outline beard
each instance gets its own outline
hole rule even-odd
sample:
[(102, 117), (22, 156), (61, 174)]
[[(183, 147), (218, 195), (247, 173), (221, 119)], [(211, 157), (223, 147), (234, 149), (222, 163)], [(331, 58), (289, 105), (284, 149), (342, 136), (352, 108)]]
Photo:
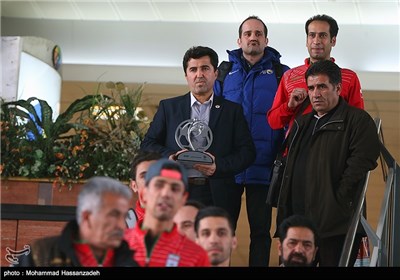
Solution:
[(251, 48), (246, 51), (243, 50), (244, 53), (250, 56), (256, 56), (263, 53), (263, 50), (259, 49), (261, 48), (254, 47), (252, 48)]
[(287, 260), (286, 260), (282, 258), (282, 262), (285, 268), (286, 267), (311, 267), (313, 266), (313, 262), (307, 263), (307, 258), (303, 255), (299, 253), (295, 253), (295, 252), (289, 255)]

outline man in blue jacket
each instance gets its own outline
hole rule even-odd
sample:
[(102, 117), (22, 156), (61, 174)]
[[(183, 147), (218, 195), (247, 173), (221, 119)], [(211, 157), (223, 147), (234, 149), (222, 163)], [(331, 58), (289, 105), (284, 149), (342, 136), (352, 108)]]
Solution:
[[(239, 28), (239, 37), (237, 41), (240, 48), (228, 52), (232, 67), (222, 83), (216, 83), (214, 87), (215, 96), (221, 96), (242, 105), (246, 119), (248, 123), (257, 152), (256, 159), (250, 167), (236, 175), (236, 185), (243, 192), (246, 188), (246, 201), (248, 217), (250, 228), (250, 243), (249, 266), (269, 266), (271, 239), (269, 232), (271, 224), (271, 207), (265, 204), (270, 182), (270, 172), (279, 147), (283, 140), (284, 133), (282, 129), (278, 130), (272, 130), (265, 118), (265, 113), (271, 108), (279, 82), (279, 76), (290, 67), (280, 64), (280, 56), (279, 52), (268, 46), (267, 28), (263, 21), (256, 16), (250, 16), (242, 22)], [(239, 216), (233, 216), (235, 222)]]

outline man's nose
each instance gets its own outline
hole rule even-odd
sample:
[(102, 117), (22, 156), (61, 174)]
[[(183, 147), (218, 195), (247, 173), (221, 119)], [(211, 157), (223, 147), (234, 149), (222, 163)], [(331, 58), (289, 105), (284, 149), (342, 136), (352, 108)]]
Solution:
[(161, 192), (162, 196), (170, 196), (171, 192), (172, 192), (171, 188), (167, 185), (165, 185)]
[(217, 243), (219, 241), (219, 237), (217, 233), (211, 233), (209, 239), (211, 243)]
[(317, 97), (321, 96), (320, 90), (316, 89), (313, 90), (308, 92), (311, 93), (312, 98), (313, 97)]
[(199, 68), (196, 73), (197, 76), (200, 77), (204, 76), (204, 71), (200, 68)]
[(252, 32), (250, 35), (250, 40), (257, 40), (257, 37), (255, 32)]
[(312, 41), (313, 41), (314, 44), (318, 44), (322, 41), (321, 40), (319, 36), (315, 36)]
[(295, 249), (295, 252), (303, 252), (304, 251), (304, 247), (302, 243), (300, 242), (298, 243), (297, 244), (294, 249)]

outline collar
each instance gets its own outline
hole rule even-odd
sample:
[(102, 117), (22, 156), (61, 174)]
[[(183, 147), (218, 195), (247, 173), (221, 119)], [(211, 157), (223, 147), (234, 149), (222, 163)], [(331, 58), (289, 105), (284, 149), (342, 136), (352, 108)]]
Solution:
[(113, 266), (114, 262), (114, 250), (110, 249), (106, 250), (105, 255), (100, 259), (97, 258), (94, 254), (90, 245), (86, 243), (79, 242), (75, 242), (73, 245), (76, 254), (79, 260), (80, 264), (84, 267), (96, 267), (100, 266), (107, 267)]
[(241, 55), (241, 60), (245, 68), (246, 72), (249, 72), (253, 66), (243, 55), (243, 52)]
[(312, 111), (315, 118), (319, 120), (319, 119), (324, 118), (325, 118), (329, 119), (335, 112), (338, 108), (341, 102), (341, 98), (339, 98), (339, 101), (337, 105), (332, 109), (328, 112), (321, 116), (318, 116), (317, 112), (314, 110)]
[[(304, 61), (305, 65), (308, 67), (312, 65), (311, 61), (310, 63), (310, 58), (306, 58)], [(332, 57), (330, 57), (330, 60), (333, 62), (335, 62), (335, 59)]]
[[(191, 91), (190, 96), (191, 100), (190, 103), (192, 108), (194, 104), (197, 103), (200, 105), (201, 104), (195, 97)], [(209, 99), (205, 102), (202, 104), (208, 104), (209, 107), (211, 107), (213, 103), (214, 98), (214, 94), (213, 92)]]

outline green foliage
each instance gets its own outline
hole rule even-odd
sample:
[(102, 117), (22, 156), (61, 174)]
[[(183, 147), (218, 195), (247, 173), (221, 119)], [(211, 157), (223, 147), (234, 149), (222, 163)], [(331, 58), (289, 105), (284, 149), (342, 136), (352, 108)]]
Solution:
[[(122, 180), (128, 180), (131, 162), (138, 150), (142, 139), (148, 127), (147, 118), (143, 115), (138, 114), (143, 85), (135, 89), (130, 89), (120, 82), (116, 83), (110, 82), (106, 84), (107, 95), (102, 93), (102, 83), (98, 87), (97, 92), (74, 101), (68, 108), (53, 121), (53, 111), (46, 101), (36, 98), (32, 98), (10, 102), (1, 101), (1, 161), (0, 172), (2, 177), (21, 176), (32, 178), (54, 177), (55, 181), (63, 185), (82, 179), (87, 179), (95, 175), (101, 175), (108, 176)], [(33, 103), (39, 103), (41, 112), (38, 116)]]

